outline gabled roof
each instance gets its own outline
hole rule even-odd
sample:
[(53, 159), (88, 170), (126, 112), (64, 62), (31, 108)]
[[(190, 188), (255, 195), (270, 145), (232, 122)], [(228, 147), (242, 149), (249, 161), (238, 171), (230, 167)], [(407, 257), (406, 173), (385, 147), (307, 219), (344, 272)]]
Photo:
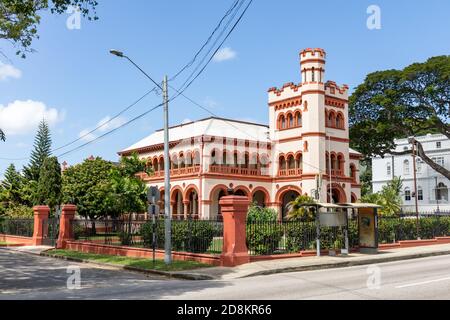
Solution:
[[(257, 141), (267, 143), (271, 143), (268, 136), (269, 126), (261, 124), (216, 117), (212, 117), (174, 126), (169, 128), (169, 141), (178, 141), (194, 137), (205, 136), (224, 137), (234, 139)], [(157, 131), (122, 151), (119, 154), (151, 146), (163, 144), (164, 142), (164, 130), (162, 129)]]

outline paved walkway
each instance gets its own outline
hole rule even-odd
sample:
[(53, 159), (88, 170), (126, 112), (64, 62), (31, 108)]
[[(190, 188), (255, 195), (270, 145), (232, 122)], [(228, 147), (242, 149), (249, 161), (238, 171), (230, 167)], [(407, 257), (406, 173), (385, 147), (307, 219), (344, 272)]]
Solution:
[(267, 261), (256, 262), (247, 264), (233, 268), (217, 267), (213, 268), (199, 269), (190, 272), (190, 274), (199, 274), (220, 280), (229, 280), (255, 276), (289, 272), (303, 271), (365, 265), (427, 257), (443, 255), (450, 255), (450, 244), (443, 244), (409, 248), (382, 250), (378, 255), (369, 255), (357, 253), (353, 253), (347, 256), (331, 257), (327, 256), (319, 257), (308, 257), (284, 259)]

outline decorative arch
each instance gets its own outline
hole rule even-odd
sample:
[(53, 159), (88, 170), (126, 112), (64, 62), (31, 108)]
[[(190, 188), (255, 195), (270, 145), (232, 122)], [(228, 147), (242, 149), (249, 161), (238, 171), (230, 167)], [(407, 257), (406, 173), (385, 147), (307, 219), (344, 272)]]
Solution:
[(336, 123), (335, 121), (336, 127), (336, 128), (341, 129), (345, 129), (345, 118), (343, 113), (342, 112), (338, 112), (336, 118)]
[(228, 188), (226, 185), (220, 184), (215, 186), (214, 187), (210, 192), (209, 195), (209, 200), (212, 201), (215, 193), (216, 192), (220, 190), (222, 190), (226, 192), (227, 194)]
[(276, 202), (281, 203), (282, 203), (282, 198), (286, 192), (293, 191), (294, 191), (298, 192), (301, 196), (302, 192), (302, 191), (300, 187), (295, 186), (291, 185), (287, 185), (279, 189), (276, 195)]
[(270, 195), (267, 189), (263, 187), (257, 187), (253, 189), (251, 195), (251, 201), (253, 201), (254, 197), (257, 192), (262, 192), (264, 194), (265, 198), (265, 205), (269, 204), (270, 202)]
[(358, 200), (358, 198), (355, 193), (352, 192), (351, 195), (351, 203), (356, 203)]
[(176, 200), (175, 197), (177, 193), (177, 191), (179, 191), (183, 198), (184, 199), (183, 195), (183, 191), (182, 187), (178, 186), (174, 186), (171, 191), (170, 198), (171, 202), (175, 201)]
[(294, 125), (297, 127), (301, 127), (302, 125), (302, 112), (300, 110), (296, 110), (294, 114)]
[[(340, 184), (336, 183), (332, 183), (331, 186), (331, 187), (333, 193), (336, 192), (338, 193), (339, 203), (347, 203), (347, 198), (346, 193), (344, 189)], [(329, 201), (331, 200), (330, 197), (329, 192), (330, 188), (330, 184), (328, 184), (327, 187), (327, 196)]]
[(246, 193), (249, 200), (252, 201), (252, 193), (249, 188), (243, 185), (238, 185), (240, 186), (236, 186), (233, 190), (235, 194), (236, 192), (242, 190), (240, 191), (244, 191), (244, 193)]
[(184, 192), (183, 193), (183, 199), (189, 199), (189, 196), (192, 191), (194, 191), (198, 194), (199, 194), (199, 190), (198, 188), (195, 184), (191, 184), (186, 187)]

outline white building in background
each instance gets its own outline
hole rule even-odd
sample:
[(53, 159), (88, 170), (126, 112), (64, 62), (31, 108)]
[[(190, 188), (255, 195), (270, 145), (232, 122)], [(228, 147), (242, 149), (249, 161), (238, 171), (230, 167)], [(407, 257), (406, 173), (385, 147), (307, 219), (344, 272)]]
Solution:
[[(286, 205), (301, 194), (316, 195), (318, 177), (322, 176), (322, 186), (318, 195), (320, 201), (337, 203), (356, 202), (360, 197), (359, 164), (361, 154), (349, 148), (348, 111), (348, 85), (338, 86), (334, 81), (325, 81), (326, 52), (321, 49), (307, 49), (300, 52), (301, 80), (300, 84), (286, 83), (280, 88), (270, 88), (268, 94), (268, 107), (261, 107), (261, 112), (268, 112), (269, 125), (213, 117), (175, 126), (169, 129), (170, 141), (170, 159), (163, 159), (163, 130), (158, 131), (120, 152), (120, 156), (129, 156), (135, 151), (156, 171), (152, 176), (140, 175), (146, 183), (160, 188), (162, 194), (170, 192), (172, 216), (184, 219), (190, 216), (203, 219), (215, 219), (221, 217), (220, 199), (231, 189), (238, 195), (247, 196), (249, 200), (277, 210), (280, 218), (286, 216)], [(171, 191), (164, 190), (164, 167), (170, 165)], [(161, 200), (161, 210), (165, 207)]]
[[(412, 155), (393, 156), (387, 154), (384, 158), (378, 157), (373, 158), (373, 191), (378, 192), (395, 176), (403, 178), (403, 189), (402, 193), (403, 203), (403, 211), (408, 212), (415, 211), (414, 184), (413, 159)], [(427, 165), (418, 157), (416, 157), (417, 185), (417, 192), (419, 211), (450, 211), (449, 193), (450, 181)], [(436, 162), (446, 168), (450, 168), (450, 141), (446, 136), (439, 134), (430, 134), (416, 138), (422, 144), (426, 154)], [(396, 151), (401, 152), (412, 148), (407, 139), (400, 139), (396, 141)]]

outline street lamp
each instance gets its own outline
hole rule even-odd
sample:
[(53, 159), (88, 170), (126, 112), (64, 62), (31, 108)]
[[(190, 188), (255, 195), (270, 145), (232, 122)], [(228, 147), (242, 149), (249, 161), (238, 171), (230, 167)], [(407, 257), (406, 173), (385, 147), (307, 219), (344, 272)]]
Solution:
[(167, 163), (164, 167), (165, 175), (165, 191), (164, 196), (165, 210), (165, 264), (172, 264), (171, 247), (171, 226), (170, 203), (170, 168), (169, 145), (168, 112), (168, 83), (167, 76), (165, 76), (163, 82), (163, 86), (154, 81), (148, 74), (133, 61), (127, 56), (123, 52), (116, 50), (110, 50), (110, 53), (116, 56), (122, 58), (126, 58), (130, 62), (149, 79), (158, 87), (162, 90), (163, 94), (164, 118), (164, 158)]

